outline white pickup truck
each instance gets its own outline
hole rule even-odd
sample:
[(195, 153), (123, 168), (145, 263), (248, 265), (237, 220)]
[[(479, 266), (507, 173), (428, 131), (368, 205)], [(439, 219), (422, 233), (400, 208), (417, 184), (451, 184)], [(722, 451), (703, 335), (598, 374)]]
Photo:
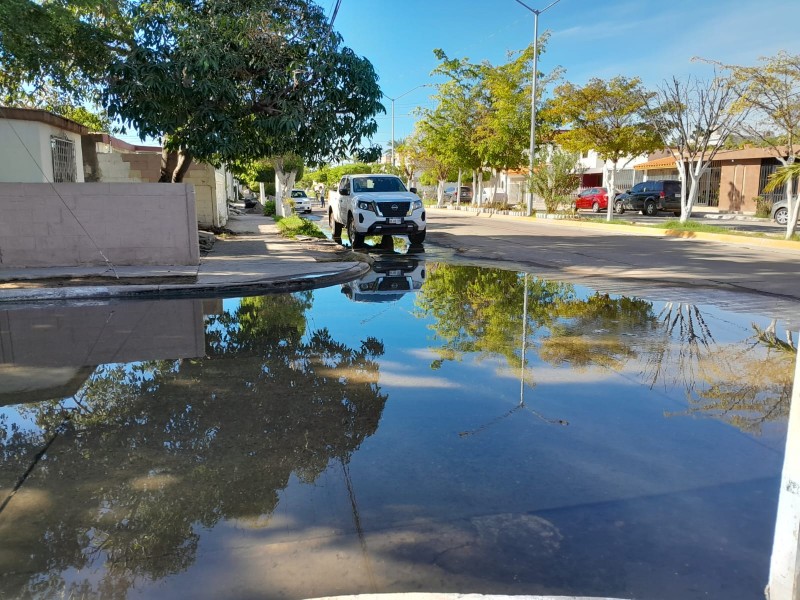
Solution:
[(424, 241), (426, 233), (426, 217), (424, 205), (413, 187), (409, 192), (399, 177), (385, 174), (357, 174), (344, 176), (339, 183), (338, 194), (332, 195), (328, 210), (329, 223), (335, 239), (339, 239), (345, 227), (352, 247), (361, 247), (367, 235), (406, 235), (412, 245), (418, 245)]

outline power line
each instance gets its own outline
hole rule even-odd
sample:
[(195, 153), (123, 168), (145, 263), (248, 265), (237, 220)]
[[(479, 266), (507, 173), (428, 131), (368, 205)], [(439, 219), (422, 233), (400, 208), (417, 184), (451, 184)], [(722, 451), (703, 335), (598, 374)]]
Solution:
[(342, 0), (336, 0), (336, 3), (332, 13), (329, 27), (332, 31), (333, 25), (338, 14), (339, 9), (341, 5)]

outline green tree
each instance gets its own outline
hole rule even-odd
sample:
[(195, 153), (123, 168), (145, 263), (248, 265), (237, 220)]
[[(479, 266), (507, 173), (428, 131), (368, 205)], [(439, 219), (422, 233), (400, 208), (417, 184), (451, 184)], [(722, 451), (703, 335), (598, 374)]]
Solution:
[(580, 87), (570, 83), (561, 84), (556, 89), (547, 109), (552, 118), (560, 121), (568, 130), (556, 136), (556, 141), (569, 151), (580, 152), (595, 150), (600, 158), (611, 163), (608, 180), (608, 192), (609, 198), (607, 220), (611, 221), (614, 202), (616, 171), (623, 160), (622, 167), (632, 158), (664, 146), (656, 129), (648, 119), (647, 102), (653, 97), (653, 93), (644, 90), (638, 78), (629, 79), (619, 76), (610, 80), (592, 79), (584, 86)]
[(544, 199), (546, 212), (551, 213), (559, 210), (571, 202), (571, 194), (580, 184), (580, 175), (582, 171), (578, 155), (556, 148), (547, 156), (538, 155), (534, 164), (534, 170), (529, 180), (530, 191)]
[[(373, 115), (383, 110), (377, 78), (371, 63), (343, 45), (341, 36), (332, 31), (322, 8), (308, 0), (208, 0), (201, 3), (151, 0), (129, 3), (125, 0), (85, 0), (66, 11), (57, 1), (13, 0), (14, 6), (1, 12), (0, 59), (11, 75), (3, 76), (17, 96), (30, 82), (55, 85), (75, 97), (99, 99), (111, 117), (136, 130), (141, 136), (160, 137), (164, 146), (161, 181), (181, 181), (193, 159), (214, 163), (295, 155), (311, 165), (350, 156), (378, 129)], [(45, 51), (57, 41), (46, 29), (51, 25), (65, 32), (67, 43), (37, 57), (28, 39), (43, 35)], [(17, 18), (28, 11), (37, 18), (26, 24)]]

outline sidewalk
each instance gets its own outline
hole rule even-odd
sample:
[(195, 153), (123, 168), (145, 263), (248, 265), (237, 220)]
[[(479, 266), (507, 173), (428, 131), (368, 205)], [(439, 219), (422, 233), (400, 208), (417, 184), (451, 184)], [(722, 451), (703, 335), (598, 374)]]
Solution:
[(259, 215), (235, 215), (229, 220), (227, 227), (235, 236), (218, 236), (212, 250), (202, 255), (199, 266), (109, 266), (0, 269), (0, 303), (83, 299), (194, 296), (232, 296), (249, 293), (289, 292), (332, 285), (356, 279), (369, 270), (369, 264), (349, 259), (347, 249), (325, 240), (294, 241), (281, 237), (273, 219)]

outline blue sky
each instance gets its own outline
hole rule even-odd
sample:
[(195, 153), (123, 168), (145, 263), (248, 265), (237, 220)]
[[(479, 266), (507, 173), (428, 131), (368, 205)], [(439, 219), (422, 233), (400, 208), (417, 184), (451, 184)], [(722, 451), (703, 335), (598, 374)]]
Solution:
[[(690, 62), (695, 55), (731, 64), (755, 64), (759, 57), (772, 55), (781, 50), (800, 55), (800, 0), (562, 0), (539, 17), (539, 32), (551, 31), (551, 38), (539, 64), (540, 71), (548, 72), (558, 65), (566, 69), (565, 79), (580, 85), (592, 77), (640, 76), (647, 86), (655, 86), (671, 75), (708, 75), (709, 66)], [(506, 52), (523, 48), (533, 39), (533, 15), (514, 0), (343, 0), (334, 25), (349, 47), (372, 62), (379, 76), (381, 88), (386, 96), (399, 98), (395, 103), (395, 137), (402, 138), (411, 133), (414, 123), (413, 108), (432, 105), (429, 87), (403, 95), (416, 87), (433, 81), (429, 73), (437, 66), (432, 49), (441, 47), (450, 57), (466, 57), (475, 62), (486, 60), (498, 65), (506, 61)], [(378, 116), (379, 130), (372, 141), (388, 149), (391, 136), (391, 102), (385, 99), (386, 113)], [(531, 8), (542, 9), (553, 0), (524, 0)], [(317, 0), (330, 16), (336, 0)], [(140, 144), (135, 133), (119, 137)]]
[[(655, 86), (671, 75), (709, 75), (709, 66), (690, 62), (695, 55), (731, 64), (755, 64), (760, 56), (770, 56), (781, 50), (800, 55), (800, 0), (600, 0), (562, 0), (539, 17), (539, 33), (549, 29), (552, 35), (538, 66), (543, 73), (558, 65), (566, 69), (565, 79), (580, 85), (592, 77), (639, 76), (647, 86)], [(437, 66), (432, 50), (441, 47), (450, 57), (466, 57), (475, 63), (486, 59), (496, 65), (506, 61), (506, 51), (521, 49), (532, 41), (534, 16), (514, 0), (343, 0), (334, 25), (350, 48), (371, 61), (380, 77), (380, 86), (386, 95), (395, 98), (424, 83), (431, 83), (430, 72)], [(430, 89), (420, 88), (395, 101), (395, 137), (406, 137), (413, 129), (414, 118), (410, 113), (417, 105), (432, 106)], [(388, 149), (391, 133), (390, 101), (386, 100), (387, 114), (378, 116), (379, 130), (373, 141)], [(524, 0), (531, 8), (542, 9), (553, 0)], [(330, 15), (335, 0), (317, 0)]]

